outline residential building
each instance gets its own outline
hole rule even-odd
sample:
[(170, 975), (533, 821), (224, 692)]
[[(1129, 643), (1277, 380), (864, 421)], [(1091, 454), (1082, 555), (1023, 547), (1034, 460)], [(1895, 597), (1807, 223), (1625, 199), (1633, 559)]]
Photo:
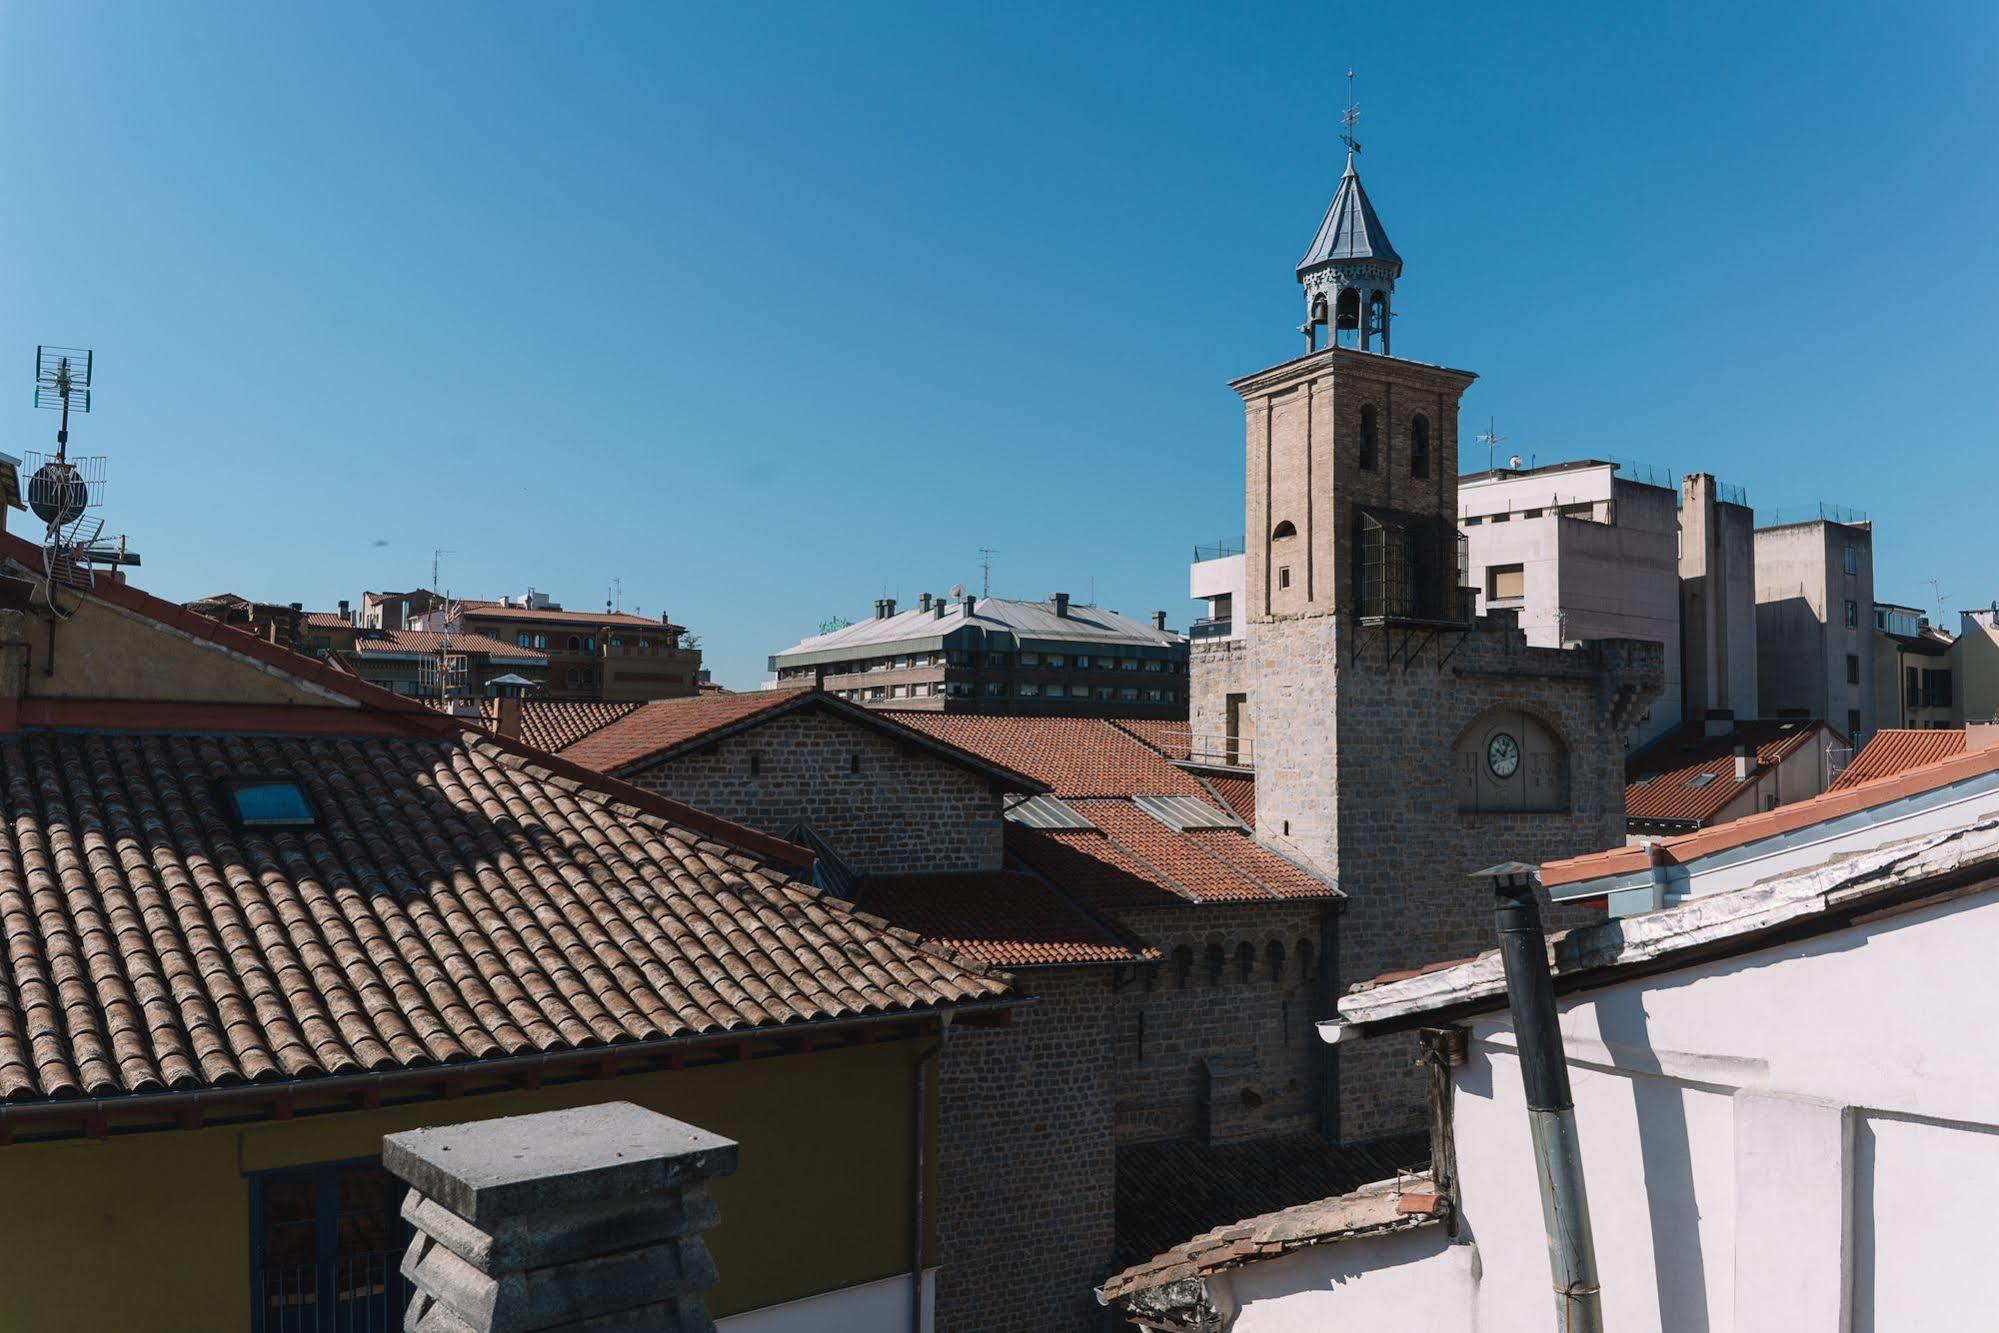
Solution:
[(478, 633), (448, 634), (434, 631), (357, 629), (352, 646), (332, 656), (362, 679), (397, 694), (439, 703), (455, 700), (482, 700), (503, 686), (516, 686), (512, 692), (542, 688), (549, 666), (548, 654)]
[(1044, 602), (975, 597), (935, 598), (924, 592), (915, 609), (898, 612), (895, 599), (878, 599), (872, 618), (805, 639), (769, 659), (778, 686), (817, 683), (831, 693), (868, 706), (969, 713), (1086, 716), (1130, 715), (1185, 718), (1188, 639), (1165, 628), (1165, 612), (1154, 612), (1149, 625), (1055, 592)]
[(1953, 646), (1952, 666), (1956, 695), (1955, 716), (1966, 724), (1999, 721), (1999, 603), (1987, 608), (1962, 612), (1959, 635)]
[(360, 630), (348, 602), (342, 599), (336, 612), (315, 612), (307, 614), (304, 630), (304, 642), (298, 647), (306, 654), (323, 660), (334, 654), (350, 651), (356, 644)]
[(935, 1248), (915, 1247), (941, 1206), (933, 1175), (937, 1080), (929, 1074), (947, 1024), (957, 1039), (1017, 1004), (1022, 991), (994, 970), (855, 912), (805, 881), (813, 857), (796, 846), (547, 755), (85, 569), (49, 585), (40, 546), (1, 535), (0, 803), (8, 835), (0, 863), (0, 1161), (11, 1197), (35, 1200), (0, 1217), (0, 1327), (44, 1330), (386, 1328), (403, 1322), (401, 1188), (378, 1163), (385, 1132), (600, 1102), (629, 1100), (740, 1142), (743, 1168), (712, 1190), (721, 1218), (706, 1237), (722, 1276), (706, 1303), (724, 1321), (810, 1299), (821, 1327), (860, 1326), (882, 1303), (922, 1313)]
[(232, 593), (221, 593), (186, 603), (188, 609), (227, 625), (241, 629), (266, 642), (289, 648), (299, 648), (308, 641), (307, 618), (301, 603), (280, 604), (256, 602)]
[(1201, 683), (1201, 691), (1190, 700), (1189, 747), (1199, 757), (1230, 767), (1251, 765), (1254, 753), (1254, 720), (1247, 703), (1246, 672), (1246, 558), (1241, 541), (1208, 548), (1196, 547), (1190, 574), (1190, 596), (1207, 604), (1207, 612), (1190, 627), (1190, 679)]
[(416, 627), (419, 619), (447, 606), (447, 598), (428, 589), (419, 588), (404, 592), (363, 592), (359, 622), (361, 628), (384, 630), (397, 630)]
[(1944, 729), (1962, 725), (1963, 717), (1954, 690), (1954, 642), (1948, 634), (1932, 626), (1921, 609), (1877, 601), (1873, 608), (1873, 656), (1877, 718), (1883, 727), (1907, 729)]
[(1761, 717), (1821, 717), (1861, 746), (1875, 727), (1874, 629), (1871, 618), (1874, 599), (1871, 525), (1863, 518), (1845, 514), (1850, 521), (1825, 516), (1756, 529), (1755, 539), (1758, 686)]
[(1687, 833), (1819, 795), (1828, 788), (1834, 756), (1848, 753), (1845, 739), (1818, 719), (1735, 721), (1712, 711), (1705, 722), (1690, 722), (1654, 742), (1627, 763), (1625, 802), (1628, 840), (1635, 842)]
[(1678, 515), (1681, 622), (1682, 718), (1692, 723), (1720, 713), (1741, 719), (1756, 715), (1760, 709), (1755, 519), (1745, 492), (1701, 472), (1681, 477)]
[[(1240, 1222), (1139, 1264), (1105, 1285), (1103, 1296), (1144, 1328), (1274, 1333), (1311, 1329), (1416, 1328), (1442, 1333), (1577, 1326), (1685, 1330), (1972, 1328), (1990, 1323), (1982, 1234), (1937, 1201), (1999, 1187), (1999, 1075), (1984, 1054), (1991, 960), (1999, 946), (1999, 823), (1988, 813), (1899, 846), (1778, 875), (1760, 884), (1555, 936), (1550, 952), (1563, 1089), (1574, 1103), (1563, 1141), (1580, 1146), (1579, 1174), (1554, 1171), (1550, 1111), (1531, 1112), (1524, 1092), (1529, 1034), (1518, 1031), (1497, 955), (1383, 977), (1348, 992), (1324, 1035), (1340, 1049), (1422, 1030), (1438, 1153), (1432, 1171)], [(1563, 1319), (1550, 1274), (1559, 1235), (1590, 1239), (1592, 1320), (1572, 1296)], [(1575, 1183), (1588, 1205), (1558, 1215), (1545, 1194), (1552, 1178)]]
[(415, 628), (480, 634), (548, 656), (543, 695), (554, 700), (632, 701), (693, 696), (699, 691), (702, 674), (700, 649), (687, 641), (687, 629), (663, 615), (655, 620), (606, 608), (603, 612), (567, 610), (546, 595), (531, 589), (519, 598), (457, 601), (416, 618)]
[[(1351, 161), (1297, 277), (1304, 293), (1308, 353), (1233, 382), (1243, 402), (1246, 438), (1244, 595), (1235, 608), (1245, 642), (1226, 670), (1192, 679), (1191, 732), (1226, 735), (1230, 712), (1246, 714), (1253, 739), (1256, 840), (1339, 885), (1346, 894), (1331, 964), (1335, 981), (1374, 975), (1393, 963), (1467, 953), (1490, 934), (1490, 908), (1464, 875), (1491, 860), (1494, 829), (1505, 829), (1511, 855), (1543, 860), (1623, 843), (1625, 737), (1663, 690), (1665, 655), (1658, 639), (1592, 639), (1572, 648), (1531, 646), (1512, 612), (1478, 617), (1459, 520), (1459, 401), (1473, 374), (1373, 351), (1402, 267)], [(1326, 1130), (1347, 1146), (1423, 1126), (1423, 1086), (1408, 1052), (1379, 1046), (1334, 1059)]]
[(1620, 464), (1588, 459), (1525, 470), (1503, 468), (1458, 479), (1458, 521), (1466, 539), (1468, 577), (1480, 612), (1513, 611), (1529, 645), (1558, 648), (1605, 637), (1648, 640), (1661, 643), (1665, 666), (1661, 694), (1638, 718), (1627, 743), (1635, 749), (1674, 729), (1684, 717), (1678, 498), (1669, 487), (1620, 473)]

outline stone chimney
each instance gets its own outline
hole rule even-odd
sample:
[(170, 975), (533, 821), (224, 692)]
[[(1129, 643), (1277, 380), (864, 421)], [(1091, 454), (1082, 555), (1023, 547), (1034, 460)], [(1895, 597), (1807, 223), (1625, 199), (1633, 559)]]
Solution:
[(964, 599), (964, 613), (968, 618), (975, 614), (977, 600), (972, 594), (967, 594)]
[(893, 598), (886, 598), (882, 600), (883, 618), (891, 618), (897, 614), (897, 600)]
[(1734, 748), (1734, 768), (1735, 780), (1739, 782), (1747, 780), (1755, 766), (1755, 751), (1748, 743), (1739, 743)]
[(1049, 601), (1055, 615), (1059, 617), (1067, 617), (1069, 613), (1070, 596), (1065, 592), (1058, 592), (1051, 594)]
[(1163, 610), (1157, 610), (1152, 613), (1152, 627), (1157, 631), (1166, 632), (1167, 613)]
[(947, 599), (939, 596), (929, 608), (933, 618), (941, 618), (945, 613), (947, 605)]
[(1707, 737), (1717, 737), (1732, 734), (1735, 728), (1733, 709), (1708, 709), (1704, 715), (1703, 734)]
[(352, 619), (349, 600), (341, 599), (338, 604), (338, 613), (341, 620), (351, 625)]
[(495, 733), (503, 738), (518, 741), (521, 737), (523, 702), (518, 694), (508, 692), (500, 695), (496, 701)]
[(686, 1333), (714, 1328), (699, 1296), (718, 1276), (700, 1235), (719, 1219), (705, 1182), (737, 1168), (738, 1144), (629, 1103), (612, 1103), (399, 1133), (384, 1138), (383, 1166), (412, 1186), (402, 1214), (417, 1230), (400, 1268), (414, 1288), (404, 1328), (486, 1333), (600, 1326)]
[(919, 599), (919, 610), (926, 613), (931, 610), (932, 602), (932, 595), (927, 591), (921, 593)]

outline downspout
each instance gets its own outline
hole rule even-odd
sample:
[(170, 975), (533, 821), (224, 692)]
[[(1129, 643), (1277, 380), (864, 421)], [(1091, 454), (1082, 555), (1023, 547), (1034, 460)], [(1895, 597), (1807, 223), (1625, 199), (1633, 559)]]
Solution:
[(1561, 1333), (1600, 1333), (1603, 1329), (1600, 1288), (1570, 1084), (1558, 1026), (1544, 934), (1535, 893), (1536, 867), (1510, 862), (1478, 873), (1494, 883), (1497, 929), (1529, 1118), (1558, 1318)]
[(914, 1068), (912, 1146), (913, 1177), (912, 1188), (912, 1232), (910, 1266), (911, 1283), (909, 1333), (923, 1333), (925, 1310), (923, 1285), (926, 1214), (925, 1169), (928, 1134), (927, 1108), (930, 1070), (937, 1061), (949, 1033), (950, 1015), (940, 1017), (937, 1043), (917, 1059)]

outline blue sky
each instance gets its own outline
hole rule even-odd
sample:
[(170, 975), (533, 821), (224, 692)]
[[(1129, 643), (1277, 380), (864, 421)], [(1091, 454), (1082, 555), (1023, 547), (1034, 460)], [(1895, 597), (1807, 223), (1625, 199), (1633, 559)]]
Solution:
[(1399, 353), (1476, 370), (1463, 436), (1495, 415), (1511, 449), (1544, 461), (1609, 452), (1746, 485), (1759, 509), (1830, 499), (1874, 516), (1879, 596), (1929, 604), (1933, 576), (1954, 610), (1999, 596), (1988, 512), (1999, 489), (1989, 312), (1999, 308), (1992, 221), (1999, 196), (1999, 6), (1967, 2), (1913, 6), (951, 5), (8, 6), (0, 10), (0, 365), (16, 368), (0, 449), (47, 448), (54, 420), (27, 408), (36, 342), (89, 344), (99, 351), (98, 410), (77, 429), (77, 448), (111, 456), (106, 520), (145, 553), (144, 586), (179, 599), (225, 590), (313, 606), (428, 581), (433, 546), (461, 596), (539, 588), (586, 607), (620, 577), (626, 608), (667, 612), (702, 635), (719, 680), (754, 684), (767, 653), (875, 598), (978, 583), (977, 547), (995, 547), (994, 593), (1038, 598), (1056, 589), (1184, 623), (1190, 546), (1241, 532), (1241, 410), (1225, 381), (1297, 352), (1295, 264), (1336, 184), (1344, 67), (1357, 66), (1365, 181), (1408, 267), (1397, 293)]

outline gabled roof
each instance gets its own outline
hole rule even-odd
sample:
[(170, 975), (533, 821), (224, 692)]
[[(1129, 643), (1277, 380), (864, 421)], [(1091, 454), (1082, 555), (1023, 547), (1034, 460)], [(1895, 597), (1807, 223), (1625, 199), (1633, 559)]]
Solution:
[(1043, 784), (1011, 767), (933, 736), (915, 735), (878, 713), (812, 688), (790, 688), (730, 694), (708, 694), (653, 701), (583, 737), (564, 751), (564, 758), (604, 773), (627, 774), (670, 761), (679, 755), (807, 708), (832, 713), (852, 725), (922, 749), (941, 760), (973, 771), (1011, 792), (1042, 791)]
[(1159, 951), (1134, 942), (1077, 907), (1036, 876), (1014, 871), (999, 870), (870, 876), (858, 887), (853, 905), (911, 931), (929, 943), (984, 965), (1010, 969), (1039, 966), (1126, 963), (1157, 959)]
[(966, 601), (944, 602), (942, 615), (917, 608), (857, 622), (833, 631), (808, 637), (775, 655), (779, 666), (810, 665), (884, 653), (894, 647), (934, 644), (954, 635), (953, 643), (982, 632), (989, 640), (1003, 636), (1018, 644), (1047, 644), (1059, 652), (1065, 647), (1125, 646), (1162, 656), (1184, 651), (1185, 639), (1175, 632), (1158, 630), (1111, 610), (1073, 602), (1062, 615), (1048, 602), (998, 598), (974, 598), (968, 613)]
[(545, 663), (548, 655), (544, 651), (521, 647), (490, 636), (474, 633), (448, 633), (429, 631), (360, 629), (350, 654), (363, 658), (434, 656), (442, 650), (536, 663)]
[(1882, 729), (1877, 731), (1828, 788), (1832, 791), (1842, 791), (1962, 755), (1966, 752), (1966, 732), (1961, 729)]
[(1403, 265), (1361, 184), (1351, 153), (1335, 196), (1297, 269), (1300, 280), (1315, 270), (1340, 261), (1372, 260), (1391, 266), (1394, 276), (1399, 276)]
[(623, 627), (668, 632), (685, 630), (683, 626), (622, 612), (591, 612), (504, 605), (496, 601), (468, 599), (460, 603), (460, 616), (464, 619), (517, 621), (611, 628)]
[[(1725, 735), (1708, 736), (1702, 722), (1688, 722), (1656, 740), (1627, 763), (1626, 818), (1636, 822), (1705, 825), (1745, 792), (1755, 789), (1767, 772), (1823, 731), (1836, 735), (1824, 722), (1814, 720), (1753, 720), (1741, 722)], [(1755, 760), (1746, 779), (1736, 779), (1734, 751), (1739, 744), (1754, 747)]]
[[(597, 730), (641, 708), (644, 701), (555, 700), (529, 698), (520, 700), (521, 741), (535, 748), (552, 752), (559, 751)], [(499, 700), (489, 698), (480, 700), (480, 721), (489, 731), (498, 725)]]

